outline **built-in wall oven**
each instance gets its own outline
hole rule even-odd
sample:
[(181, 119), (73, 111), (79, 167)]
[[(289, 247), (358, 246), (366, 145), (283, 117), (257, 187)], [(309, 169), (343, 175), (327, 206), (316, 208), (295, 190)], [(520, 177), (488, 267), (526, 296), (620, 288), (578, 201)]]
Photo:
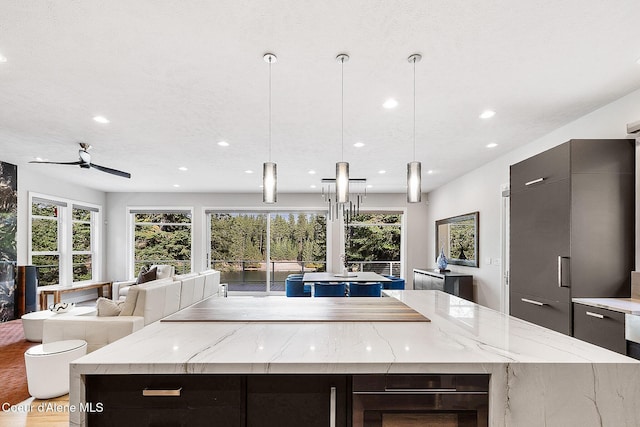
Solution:
[(352, 386), (352, 415), (353, 427), (403, 427), (426, 426), (453, 427), (488, 426), (489, 375), (480, 374), (462, 375), (409, 375), (391, 374), (389, 375), (354, 375)]

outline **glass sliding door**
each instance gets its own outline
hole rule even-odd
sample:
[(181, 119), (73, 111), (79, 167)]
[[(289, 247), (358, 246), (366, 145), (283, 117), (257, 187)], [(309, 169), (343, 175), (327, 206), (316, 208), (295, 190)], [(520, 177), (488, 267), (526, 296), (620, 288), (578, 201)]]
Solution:
[(266, 278), (267, 228), (267, 222), (268, 214), (252, 212), (210, 212), (210, 267), (221, 272), (220, 283), (228, 283), (229, 291), (254, 292), (267, 292)]
[(313, 271), (322, 272), (326, 271), (326, 233), (327, 227), (325, 214), (312, 213), (279, 212), (271, 214), (270, 235), (270, 242), (271, 290), (284, 292), (285, 280), (289, 274), (300, 274)]
[(210, 227), (210, 252), (209, 259), (210, 267), (221, 272), (221, 283), (227, 283), (231, 292), (284, 292), (284, 281), (289, 274), (307, 271), (325, 271), (326, 261), (326, 220), (324, 214), (301, 212), (227, 212), (207, 211)]

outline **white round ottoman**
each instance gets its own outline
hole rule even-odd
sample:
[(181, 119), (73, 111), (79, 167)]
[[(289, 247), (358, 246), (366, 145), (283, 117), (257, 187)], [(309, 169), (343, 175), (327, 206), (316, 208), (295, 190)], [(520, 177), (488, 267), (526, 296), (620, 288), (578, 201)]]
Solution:
[(69, 365), (72, 361), (81, 357), (86, 354), (87, 344), (85, 340), (66, 340), (37, 345), (29, 349), (24, 353), (27, 376), (29, 394), (38, 399), (47, 399), (64, 395), (69, 392)]
[(21, 317), (25, 337), (27, 341), (36, 342), (42, 342), (43, 326), (44, 320), (49, 318), (58, 317), (88, 315), (95, 315), (97, 312), (95, 307), (75, 307), (68, 312), (64, 313), (55, 313), (49, 310), (45, 310), (27, 313)]

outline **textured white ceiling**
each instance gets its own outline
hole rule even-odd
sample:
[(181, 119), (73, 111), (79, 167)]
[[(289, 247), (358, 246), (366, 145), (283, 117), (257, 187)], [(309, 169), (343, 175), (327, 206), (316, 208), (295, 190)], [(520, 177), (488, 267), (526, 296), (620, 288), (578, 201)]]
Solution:
[[(41, 1), (3, 0), (0, 4), (0, 53), (8, 59), (0, 65), (0, 160), (104, 191), (260, 192), (261, 164), (268, 158), (268, 66), (261, 57), (268, 51), (279, 57), (273, 68), (272, 160), (278, 164), (279, 192), (307, 192), (335, 173), (335, 162), (340, 159), (340, 67), (334, 56), (345, 51), (352, 59), (344, 65), (344, 159), (350, 163), (352, 177), (367, 177), (373, 192), (405, 192), (406, 163), (412, 160), (412, 67), (406, 60), (411, 53), (422, 53), (423, 59), (417, 66), (417, 159), (423, 163), (423, 191), (428, 191), (640, 87), (639, 1), (562, 0), (436, 0), (211, 1), (179, 0)], [(76, 161), (78, 140), (93, 144), (93, 162), (132, 173), (130, 180), (69, 166), (27, 164), (37, 156), (54, 161)], [(498, 111), (494, 118), (485, 122), (477, 117), (486, 107)], [(397, 109), (385, 110), (381, 104), (390, 96), (400, 101)], [(100, 113), (112, 121), (104, 126), (91, 119)], [(226, 149), (216, 145), (221, 139), (230, 142)], [(485, 147), (490, 141), (500, 144), (491, 151)], [(361, 149), (352, 147), (359, 140), (367, 144)]]

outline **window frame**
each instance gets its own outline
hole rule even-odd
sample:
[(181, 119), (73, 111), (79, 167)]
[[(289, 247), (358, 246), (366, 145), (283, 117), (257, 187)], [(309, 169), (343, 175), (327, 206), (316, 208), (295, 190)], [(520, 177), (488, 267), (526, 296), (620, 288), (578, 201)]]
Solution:
[[(132, 278), (136, 277), (135, 266), (135, 214), (140, 213), (158, 214), (167, 213), (185, 213), (189, 215), (191, 220), (189, 224), (191, 245), (190, 249), (191, 253), (189, 267), (191, 273), (194, 272), (195, 241), (194, 236), (195, 223), (194, 210), (193, 206), (127, 206), (127, 220), (128, 224), (127, 231), (128, 252), (127, 257), (127, 276)], [(181, 223), (180, 225), (185, 225)]]
[[(365, 214), (369, 213), (376, 214), (380, 214), (401, 215), (400, 226), (400, 278), (406, 278), (407, 235), (406, 225), (407, 223), (407, 208), (397, 208), (361, 207), (359, 214)], [(341, 249), (346, 252), (347, 230), (343, 215), (340, 218), (340, 235), (341, 233), (340, 245)], [(357, 226), (365, 226), (359, 224)], [(376, 224), (368, 224), (372, 226)], [(391, 225), (398, 225), (396, 224), (388, 224)]]
[[(90, 283), (101, 280), (104, 252), (102, 248), (102, 229), (100, 225), (102, 221), (102, 205), (52, 195), (29, 192), (28, 197), (29, 202), (28, 223), (28, 246), (27, 253), (28, 263), (32, 265), (34, 256), (49, 255), (57, 255), (59, 266), (58, 285)], [(73, 207), (86, 209), (91, 212), (90, 226), (91, 242), (91, 250), (82, 252), (92, 255), (91, 279), (77, 281), (73, 281), (73, 255), (79, 253), (73, 250)], [(57, 251), (33, 251), (33, 219), (51, 219), (51, 217), (33, 215), (33, 203), (43, 202), (56, 205), (58, 210), (57, 215), (58, 230), (57, 241)]]

